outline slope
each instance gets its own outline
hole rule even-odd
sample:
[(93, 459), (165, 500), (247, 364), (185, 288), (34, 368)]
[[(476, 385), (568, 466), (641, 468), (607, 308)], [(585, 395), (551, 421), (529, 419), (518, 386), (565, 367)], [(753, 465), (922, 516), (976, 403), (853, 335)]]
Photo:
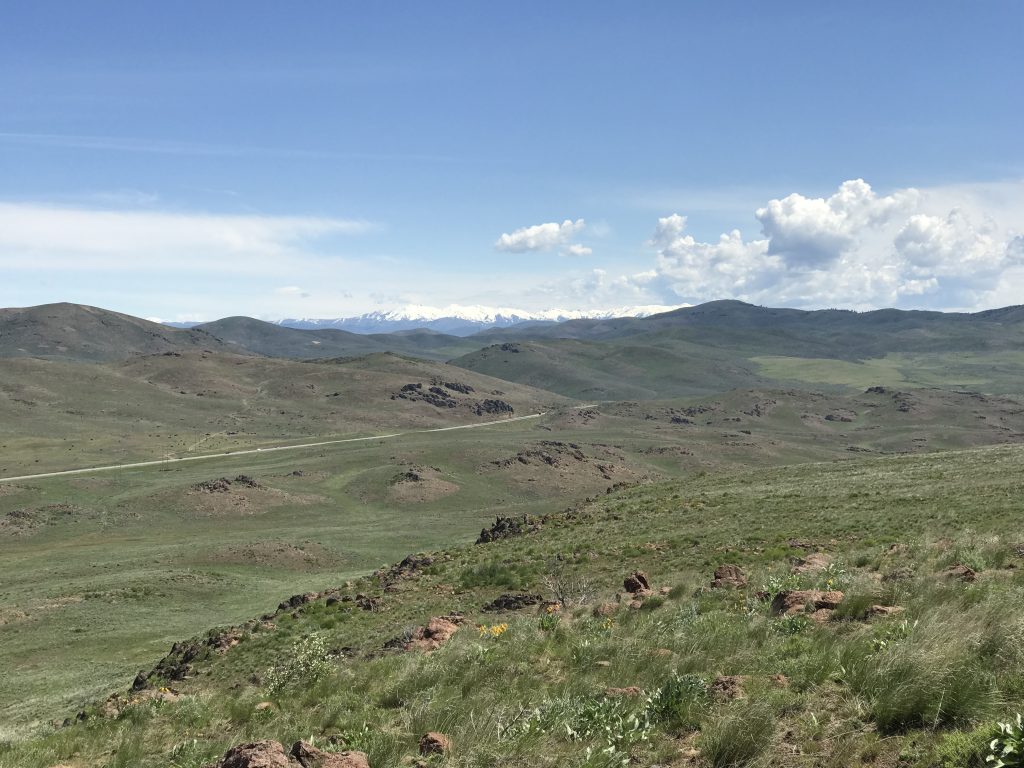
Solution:
[(0, 477), (101, 464), (111, 464), (294, 442), (317, 436), (350, 436), (469, 423), (541, 411), (564, 398), (526, 386), (509, 383), (436, 362), (402, 358), (388, 354), (326, 362), (305, 362), (221, 353), (171, 352), (122, 362), (84, 366), (28, 358), (5, 361), (0, 386)]
[(133, 356), (159, 354), (163, 352), (202, 349), (218, 350), (226, 348), (221, 342), (199, 329), (176, 329), (123, 314), (84, 305), (60, 303), (24, 308), (0, 309), (0, 358), (32, 357), (77, 362), (98, 362), (124, 360)]
[(236, 350), (274, 357), (306, 359), (349, 357), (381, 352), (395, 352), (431, 359), (442, 360), (476, 347), (472, 343), (468, 344), (457, 337), (426, 331), (390, 334), (365, 335), (334, 328), (320, 329), (299, 329), (245, 317), (231, 317), (195, 326)]
[[(82, 712), (81, 721), (0, 751), (2, 768), (42, 768), (73, 759), (76, 765), (211, 765), (232, 745), (257, 739), (308, 740), (328, 752), (364, 751), (372, 768), (414, 764), (425, 732), (441, 732), (450, 745), (429, 762), (444, 765), (616, 766), (627, 764), (689, 766), (984, 766), (997, 720), (1010, 721), (1022, 694), (1021, 621), (1005, 608), (1024, 600), (1020, 542), (1014, 537), (1024, 450), (1011, 448), (739, 471), (629, 489), (531, 521), (499, 541), (426, 552), (351, 583), (334, 583), (267, 608), (263, 617), (181, 642), (134, 687)], [(724, 564), (723, 582), (712, 588), (713, 571)]]

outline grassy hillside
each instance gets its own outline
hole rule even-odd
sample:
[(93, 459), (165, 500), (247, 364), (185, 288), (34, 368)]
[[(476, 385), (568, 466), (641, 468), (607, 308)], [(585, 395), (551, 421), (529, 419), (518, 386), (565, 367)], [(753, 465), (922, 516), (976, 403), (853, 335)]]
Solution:
[(726, 353), (686, 344), (659, 346), (644, 342), (606, 344), (563, 339), (542, 341), (507, 342), (490, 346), (453, 360), (454, 365), (478, 372), (547, 389), (581, 399), (657, 399), (722, 392), (740, 386), (758, 386), (768, 380), (756, 373), (756, 365)]
[[(415, 435), (285, 453), (247, 455), (109, 473), (0, 484), (0, 665), (7, 671), (0, 683), (0, 722), (7, 724), (4, 735), (23, 734), (27, 725), (62, 717), (110, 690), (126, 687), (140, 667), (149, 667), (171, 642), (215, 625), (245, 621), (288, 595), (339, 584), (413, 552), (471, 541), (496, 516), (545, 515), (620, 485), (689, 477), (688, 483), (744, 467), (915, 453), (1022, 440), (1024, 409), (1019, 400), (930, 391), (909, 392), (892, 390), (851, 396), (813, 395), (797, 391), (745, 391), (699, 400), (606, 404), (596, 409), (557, 409), (541, 419), (470, 430)], [(392, 357), (351, 362), (349, 366), (406, 375), (408, 361)]]
[[(535, 413), (563, 400), (560, 396), (479, 375), (440, 363), (384, 355), (330, 362), (302, 362), (218, 353), (176, 352), (137, 358), (127, 362), (85, 366), (32, 359), (5, 360), (0, 377), (0, 477), (88, 466), (192, 455), (293, 442), (312, 437), (351, 436), (479, 422), (502, 417), (476, 411), (485, 400), (506, 401), (516, 414)], [(434, 404), (422, 399), (432, 385), (448, 393)], [(407, 384), (422, 385), (421, 393), (410, 399), (399, 397)], [(473, 390), (464, 392), (444, 388), (445, 382)]]
[(710, 302), (644, 318), (622, 318), (607, 320), (577, 320), (550, 326), (515, 327), (478, 334), (473, 338), (493, 343), (497, 341), (562, 338), (592, 341), (634, 340), (644, 344), (651, 336), (729, 349), (741, 354), (766, 354), (808, 357), (830, 357), (849, 360), (879, 357), (891, 352), (918, 352), (987, 351), (1019, 348), (1024, 336), (1024, 308), (1017, 306), (975, 313), (948, 313), (887, 309), (861, 313), (845, 310), (802, 310), (762, 307), (731, 300)]
[(130, 316), (89, 306), (61, 303), (24, 308), (0, 309), (0, 358), (39, 358), (80, 362), (97, 362), (122, 360), (138, 355), (148, 355), (187, 350), (220, 350), (226, 348), (219, 340), (198, 329), (176, 329)]
[[(920, 768), (982, 767), (999, 720), (1010, 721), (1024, 700), (1024, 625), (1014, 607), (1024, 598), (1024, 550), (1018, 536), (1024, 453), (1018, 446), (963, 452), (735, 471), (626, 490), (542, 519), (529, 532), (487, 544), (443, 549), (405, 567), (344, 584), (279, 609), (205, 643), (180, 645), (143, 691), (88, 710), (82, 722), (0, 749), (0, 766), (202, 766), (236, 743), (257, 739), (310, 740), (323, 749), (361, 749), (375, 768), (411, 764), (421, 734), (439, 730), (451, 739), (450, 752), (429, 762), (442, 765), (902, 766)], [(430, 653), (416, 649), (417, 625), (461, 613), (457, 631)], [(539, 604), (491, 614), (482, 608), (503, 594), (538, 595)], [(740, 567), (747, 582), (737, 587), (711, 588), (712, 572), (723, 563)], [(624, 590), (624, 578), (643, 570), (653, 591), (638, 599)], [(820, 589), (815, 597), (788, 599), (799, 589)], [(355, 594), (364, 594), (374, 609), (362, 610)]]
[(429, 359), (444, 360), (474, 349), (476, 345), (457, 337), (426, 331), (389, 334), (357, 334), (338, 329), (304, 330), (290, 328), (246, 317), (232, 317), (196, 326), (201, 330), (220, 340), (231, 348), (243, 353), (249, 352), (272, 357), (303, 359), (316, 359), (361, 356), (374, 353), (395, 352)]

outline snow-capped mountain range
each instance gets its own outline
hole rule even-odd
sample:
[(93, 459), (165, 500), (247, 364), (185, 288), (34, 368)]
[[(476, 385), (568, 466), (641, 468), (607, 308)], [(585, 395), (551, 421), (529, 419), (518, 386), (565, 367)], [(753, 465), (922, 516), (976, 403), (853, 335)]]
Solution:
[(385, 333), (423, 328), (455, 335), (468, 335), (488, 328), (505, 327), (522, 323), (551, 323), (577, 319), (604, 319), (618, 317), (644, 317), (676, 309), (680, 306), (648, 305), (597, 310), (569, 310), (557, 309), (532, 311), (503, 307), (498, 308), (476, 305), (450, 305), (442, 308), (419, 305), (407, 305), (396, 310), (370, 312), (357, 316), (332, 319), (293, 318), (276, 321), (278, 325), (294, 328), (307, 329), (335, 328), (357, 333)]

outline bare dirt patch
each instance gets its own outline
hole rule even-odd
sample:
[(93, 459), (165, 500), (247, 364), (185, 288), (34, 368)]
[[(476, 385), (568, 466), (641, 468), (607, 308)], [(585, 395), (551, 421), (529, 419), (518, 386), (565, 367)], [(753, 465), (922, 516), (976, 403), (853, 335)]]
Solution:
[(295, 494), (265, 485), (257, 479), (242, 475), (232, 478), (215, 478), (195, 484), (183, 494), (174, 492), (174, 503), (186, 514), (203, 517), (240, 516), (260, 514), (272, 508), (285, 505), (303, 505), (327, 502), (325, 497), (315, 494)]
[(336, 565), (343, 559), (338, 554), (314, 542), (301, 542), (297, 544), (279, 541), (260, 541), (241, 544), (227, 545), (214, 550), (199, 560), (202, 564), (225, 565), (261, 566), (291, 570), (316, 570)]
[(388, 496), (391, 500), (402, 503), (420, 503), (432, 501), (451, 495), (459, 490), (459, 485), (445, 479), (438, 468), (428, 467), (412, 466), (392, 479), (388, 492)]

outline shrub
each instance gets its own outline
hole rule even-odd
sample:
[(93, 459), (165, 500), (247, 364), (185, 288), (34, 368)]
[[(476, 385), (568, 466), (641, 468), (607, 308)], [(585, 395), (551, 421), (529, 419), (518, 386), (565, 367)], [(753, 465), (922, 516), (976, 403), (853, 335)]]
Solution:
[[(532, 711), (528, 717), (514, 728), (511, 735), (560, 734), (572, 742), (588, 741), (596, 743), (599, 754), (610, 761), (627, 765), (629, 761), (628, 754), (632, 746), (649, 738), (652, 726), (645, 710), (636, 711), (636, 705), (622, 698), (563, 697), (548, 700)], [(587, 754), (595, 754), (589, 748)]]
[(696, 728), (710, 701), (708, 686), (700, 676), (691, 674), (675, 674), (648, 698), (647, 708), (652, 720), (681, 728)]
[(287, 659), (282, 663), (268, 669), (265, 678), (265, 685), (270, 695), (276, 695), (287, 689), (318, 683), (330, 674), (332, 667), (328, 659), (324, 639), (318, 635), (310, 635), (294, 642)]
[(499, 587), (509, 589), (518, 589), (525, 588), (529, 580), (529, 575), (524, 568), (517, 567), (493, 561), (467, 568), (460, 574), (460, 584), (463, 589), (468, 589), (478, 587)]
[(813, 622), (807, 614), (792, 614), (783, 616), (771, 624), (774, 631), (784, 635), (794, 635), (799, 634), (810, 627)]

